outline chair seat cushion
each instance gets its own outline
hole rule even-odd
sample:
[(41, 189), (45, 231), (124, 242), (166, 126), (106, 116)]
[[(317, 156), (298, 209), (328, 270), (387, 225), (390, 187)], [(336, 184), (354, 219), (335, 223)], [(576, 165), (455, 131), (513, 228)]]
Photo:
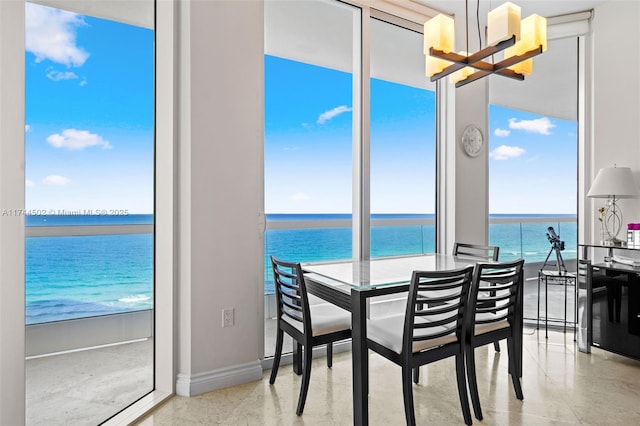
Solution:
[(477, 313), (476, 316), (475, 335), (479, 335), (483, 334), (497, 330), (506, 328), (510, 327), (509, 322), (505, 319), (493, 322), (483, 324), (479, 324), (478, 321), (482, 321), (487, 320), (496, 315), (489, 313)]
[[(344, 330), (349, 330), (351, 327), (351, 314), (347, 311), (332, 304), (328, 303), (309, 305), (311, 315), (312, 333), (313, 336), (318, 336)], [(304, 334), (304, 328), (302, 322), (293, 319), (283, 314), (282, 319), (296, 328)]]
[[(368, 339), (372, 340), (390, 349), (399, 354), (401, 354), (404, 329), (405, 315), (401, 314), (367, 321), (367, 333)], [(454, 332), (445, 336), (421, 341), (417, 341), (413, 343), (413, 353), (416, 353), (444, 345), (458, 340)], [(415, 329), (416, 336), (426, 335), (438, 333), (444, 331), (446, 327), (440, 326), (425, 330)], [(428, 321), (420, 318), (417, 322), (424, 321)]]

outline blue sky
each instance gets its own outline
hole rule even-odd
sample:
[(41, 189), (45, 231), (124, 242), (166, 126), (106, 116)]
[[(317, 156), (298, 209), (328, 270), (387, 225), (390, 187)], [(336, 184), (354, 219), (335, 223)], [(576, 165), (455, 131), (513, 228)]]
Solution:
[[(350, 213), (352, 209), (352, 95), (351, 74), (271, 56), (265, 56), (265, 209), (266, 213)], [(435, 117), (433, 92), (373, 79), (371, 83), (371, 199), (372, 213), (434, 213), (434, 135)]]
[(516, 213), (577, 214), (577, 122), (548, 117), (491, 105), (489, 111), (489, 168), (490, 184), (489, 207), (491, 213)]
[[(266, 56), (265, 64), (265, 213), (351, 213), (352, 127), (351, 75), (346, 73), (274, 57)], [(488, 141), (490, 180), (489, 208), (491, 213), (529, 214), (534, 213), (557, 214), (576, 214), (576, 123), (491, 105)], [(371, 213), (433, 213), (435, 209), (435, 98), (433, 92), (384, 81), (371, 79)]]
[[(131, 214), (153, 212), (153, 31), (27, 3), (26, 58), (26, 208), (50, 211), (69, 210), (127, 209)], [(352, 91), (350, 74), (273, 57), (265, 56), (265, 212), (270, 213), (350, 213), (352, 208)], [(576, 123), (491, 105), (489, 129), (490, 213), (576, 213)], [(433, 213), (435, 196), (435, 100), (433, 92), (374, 79), (371, 83), (371, 212), (376, 213)]]
[(69, 210), (125, 209), (132, 213), (153, 213), (153, 30), (141, 28), (27, 3), (25, 44), (26, 50), (26, 209), (43, 209), (48, 211)]

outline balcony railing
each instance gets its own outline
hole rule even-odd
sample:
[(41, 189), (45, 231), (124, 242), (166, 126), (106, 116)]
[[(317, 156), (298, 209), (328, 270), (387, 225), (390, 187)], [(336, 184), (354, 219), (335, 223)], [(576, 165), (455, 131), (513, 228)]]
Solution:
[[(153, 333), (153, 239), (154, 225), (149, 223), (131, 224), (70, 225), (42, 226), (43, 220), (37, 225), (24, 227), (27, 240), (26, 260), (27, 298), (26, 356), (36, 356), (64, 351), (149, 338)], [(84, 294), (74, 298), (74, 283), (88, 287)], [(117, 282), (128, 289), (124, 292), (114, 294), (110, 281)], [(134, 281), (144, 292), (128, 291)], [(120, 250), (111, 257), (108, 250)], [(127, 266), (114, 262), (121, 258)], [(131, 269), (144, 270), (133, 274)], [(60, 218), (51, 218), (53, 223)], [(106, 302), (100, 298), (113, 300)]]
[[(272, 294), (274, 290), (269, 255), (273, 254), (286, 259), (296, 259), (302, 262), (345, 259), (351, 257), (351, 221), (347, 214), (332, 218), (314, 218), (306, 220), (304, 218), (268, 220), (265, 238), (265, 294)], [(551, 249), (551, 245), (546, 236), (548, 228), (552, 227), (565, 243), (565, 249), (562, 253), (564, 259), (569, 261), (577, 258), (577, 221), (574, 215), (539, 215), (515, 216), (497, 215), (489, 218), (489, 244), (500, 246), (500, 259), (505, 261), (523, 258), (530, 266), (543, 264)], [(377, 218), (371, 219), (371, 235), (372, 257), (435, 252), (435, 219), (431, 217), (419, 217)], [(555, 261), (555, 255), (551, 254), (550, 261)]]

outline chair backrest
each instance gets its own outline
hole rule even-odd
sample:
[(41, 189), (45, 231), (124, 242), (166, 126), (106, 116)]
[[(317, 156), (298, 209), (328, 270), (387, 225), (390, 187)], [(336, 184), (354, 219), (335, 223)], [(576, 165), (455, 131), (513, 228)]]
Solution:
[(297, 322), (301, 324), (305, 334), (312, 335), (311, 328), (311, 322), (309, 305), (304, 278), (300, 264), (280, 260), (271, 255), (271, 261), (273, 270), (276, 293), (276, 299), (278, 320), (288, 318), (288, 322)]
[[(463, 335), (464, 315), (474, 270), (473, 265), (469, 267), (445, 271), (413, 271), (407, 303), (403, 340), (403, 354), (410, 354), (425, 341), (451, 336), (455, 336), (452, 340), (463, 342)], [(447, 343), (446, 339), (443, 343)]]
[(498, 261), (499, 251), (499, 247), (495, 246), (487, 246), (455, 242), (454, 247), (453, 253), (455, 256), (473, 259)]
[(469, 310), (475, 314), (469, 316), (470, 330), (479, 326), (489, 330), (498, 323), (505, 321), (512, 327), (516, 324), (520, 324), (522, 320), (524, 278), (523, 274), (524, 258), (512, 262), (492, 263), (478, 263), (474, 272), (474, 277), (470, 292), (470, 303)]

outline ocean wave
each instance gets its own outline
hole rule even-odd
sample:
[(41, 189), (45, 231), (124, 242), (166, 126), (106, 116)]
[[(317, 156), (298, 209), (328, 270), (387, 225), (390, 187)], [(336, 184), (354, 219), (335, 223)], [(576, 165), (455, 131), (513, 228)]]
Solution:
[(146, 301), (150, 299), (150, 296), (139, 294), (137, 295), (129, 296), (118, 299), (119, 302), (129, 303), (133, 303)]

